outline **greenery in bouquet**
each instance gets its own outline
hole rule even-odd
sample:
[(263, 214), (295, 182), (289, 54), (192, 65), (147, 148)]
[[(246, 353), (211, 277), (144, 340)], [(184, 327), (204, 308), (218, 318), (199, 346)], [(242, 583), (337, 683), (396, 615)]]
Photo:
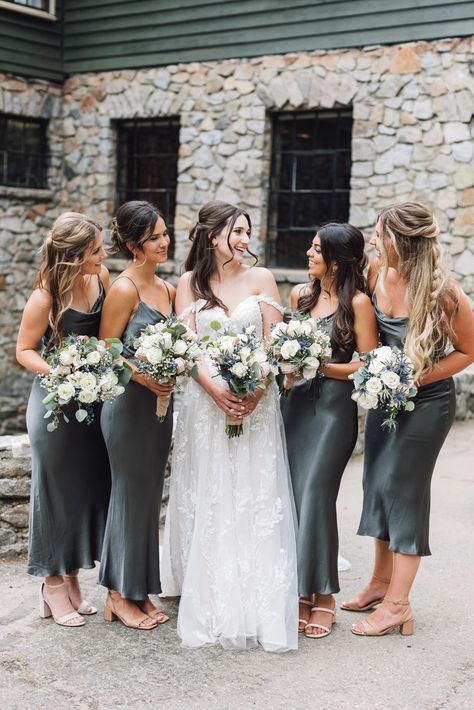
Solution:
[(132, 374), (131, 367), (120, 358), (123, 347), (120, 340), (113, 338), (102, 340), (92, 337), (71, 334), (66, 337), (61, 345), (50, 352), (46, 359), (51, 368), (49, 373), (40, 377), (41, 386), (49, 393), (42, 400), (47, 410), (44, 417), (51, 419), (46, 428), (51, 432), (58, 428), (60, 417), (68, 424), (69, 418), (62, 409), (71, 402), (77, 402), (75, 417), (78, 422), (92, 423), (94, 419), (94, 405), (99, 402), (111, 401), (122, 393)]

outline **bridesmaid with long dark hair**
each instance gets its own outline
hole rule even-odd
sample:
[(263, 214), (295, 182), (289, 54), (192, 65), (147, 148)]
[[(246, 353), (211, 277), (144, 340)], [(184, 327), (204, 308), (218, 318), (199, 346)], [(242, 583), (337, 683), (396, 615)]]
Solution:
[[(474, 361), (474, 319), (468, 299), (443, 266), (438, 224), (429, 208), (417, 201), (388, 205), (379, 214), (372, 243), (378, 255), (369, 272), (369, 283), (382, 344), (404, 348), (414, 365), (414, 373), (419, 387), (414, 411), (399, 414), (396, 432), (385, 431), (380, 427), (385, 414), (379, 410), (369, 410), (366, 423), (364, 467), (364, 503), (358, 534), (375, 537), (375, 561), (371, 580), (355, 598), (341, 605), (344, 610), (363, 611), (378, 607), (367, 618), (352, 626), (353, 634), (369, 636), (381, 636), (398, 627), (406, 635), (413, 633), (413, 614), (409, 601), (409, 596), (422, 556), (430, 555), (429, 538), (430, 486), (433, 471), (439, 452), (453, 422), (455, 410), (455, 394), (452, 376)], [(453, 348), (446, 354), (449, 343)]]
[[(30, 574), (45, 577), (40, 596), (40, 616), (52, 616), (57, 624), (70, 627), (84, 625), (83, 615), (95, 614), (97, 610), (82, 598), (77, 575), (79, 568), (93, 568), (100, 558), (110, 491), (110, 476), (106, 449), (99, 427), (100, 406), (95, 406), (95, 418), (91, 425), (77, 422), (74, 416), (74, 404), (67, 405), (64, 412), (69, 415), (69, 423), (60, 420), (58, 429), (52, 433), (47, 431), (42, 400), (46, 394), (36, 377), (32, 387), (27, 410), (27, 426), (32, 452), (32, 483), (30, 509), (28, 570)], [(45, 358), (51, 349), (60, 345), (64, 337), (70, 334), (97, 336), (105, 291), (108, 285), (108, 271), (102, 264), (106, 256), (102, 240), (101, 227), (94, 219), (78, 213), (70, 212), (58, 217), (42, 248), (42, 256), (34, 290), (25, 306), (17, 342), (17, 360), (26, 368), (40, 375), (46, 374), (51, 370)], [(42, 355), (35, 349), (41, 340)]]
[(101, 337), (119, 337), (124, 343), (123, 355), (135, 371), (123, 395), (102, 409), (101, 425), (110, 458), (112, 487), (99, 579), (100, 583), (109, 588), (104, 614), (106, 620), (111, 621), (118, 617), (127, 626), (147, 631), (168, 620), (166, 614), (154, 606), (148, 595), (161, 593), (158, 530), (165, 468), (170, 447), (172, 430), (172, 405), (170, 405), (164, 422), (160, 423), (155, 414), (157, 396), (170, 397), (172, 386), (159, 385), (137, 371), (133, 342), (147, 324), (157, 324), (172, 312), (175, 288), (155, 274), (155, 269), (166, 261), (170, 240), (163, 214), (157, 207), (145, 201), (130, 201), (120, 207), (114, 220), (111, 234), (113, 247), (132, 261), (114, 282), (105, 300), (100, 330)]
[(318, 372), (323, 376), (310, 381), (295, 381), (286, 398), (282, 398), (281, 407), (284, 420), (290, 469), (299, 523), (297, 543), (300, 608), (299, 630), (311, 638), (321, 638), (330, 634), (335, 617), (335, 603), (333, 595), (339, 591), (337, 562), (338, 554), (338, 535), (336, 511), (336, 501), (342, 476), (357, 439), (357, 407), (351, 396), (354, 384), (347, 377), (362, 365), (360, 359), (352, 360), (355, 351), (366, 352), (377, 346), (377, 335), (374, 313), (368, 297), (363, 272), (366, 263), (363, 234), (350, 224), (329, 223), (319, 229), (307, 253), (311, 282), (294, 286), (291, 295), (291, 307), (316, 319), (331, 333), (332, 361)]

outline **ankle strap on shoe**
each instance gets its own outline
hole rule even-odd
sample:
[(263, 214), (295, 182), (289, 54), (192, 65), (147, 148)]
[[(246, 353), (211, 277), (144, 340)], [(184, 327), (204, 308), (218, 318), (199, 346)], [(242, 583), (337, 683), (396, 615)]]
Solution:
[(385, 597), (383, 601), (391, 603), (397, 606), (408, 606), (409, 604), (409, 600), (392, 600)]
[(372, 575), (372, 579), (389, 585), (391, 580), (389, 578), (388, 580), (380, 577), (374, 574)]

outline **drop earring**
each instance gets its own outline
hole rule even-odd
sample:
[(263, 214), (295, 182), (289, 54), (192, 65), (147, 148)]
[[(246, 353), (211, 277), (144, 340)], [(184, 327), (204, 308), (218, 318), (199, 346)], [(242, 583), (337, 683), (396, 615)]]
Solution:
[(137, 259), (136, 254), (134, 254), (133, 259), (133, 263), (136, 263)]

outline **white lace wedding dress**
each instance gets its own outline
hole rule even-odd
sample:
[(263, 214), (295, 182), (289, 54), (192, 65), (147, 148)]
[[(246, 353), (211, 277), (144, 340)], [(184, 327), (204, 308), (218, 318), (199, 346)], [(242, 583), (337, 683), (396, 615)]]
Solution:
[[(244, 419), (242, 436), (230, 440), (225, 433), (225, 415), (195, 380), (190, 380), (182, 396), (175, 435), (169, 503), (167, 514), (161, 572), (163, 596), (181, 596), (178, 618), (178, 633), (184, 645), (194, 647), (217, 642), (228, 649), (248, 649), (260, 644), (267, 651), (285, 651), (297, 648), (298, 599), (297, 590), (294, 510), (276, 384), (270, 385), (252, 414)], [(239, 329), (250, 324), (256, 325), (258, 337), (262, 337), (262, 318), (259, 303), (264, 300), (279, 308), (268, 296), (246, 297), (229, 317), (218, 307), (202, 311), (203, 301), (197, 301), (194, 307), (198, 336), (212, 334), (211, 322), (217, 320), (223, 325)]]

